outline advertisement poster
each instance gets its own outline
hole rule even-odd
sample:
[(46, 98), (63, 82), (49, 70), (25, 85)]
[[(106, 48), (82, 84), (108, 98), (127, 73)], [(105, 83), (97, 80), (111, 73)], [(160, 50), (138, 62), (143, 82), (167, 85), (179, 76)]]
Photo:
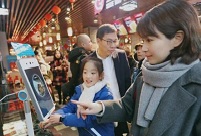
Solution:
[(126, 27), (128, 31), (128, 33), (132, 33), (136, 32), (136, 28), (137, 26), (136, 22), (134, 18), (130, 16), (129, 16), (125, 18), (124, 17), (124, 21), (126, 25)]
[(120, 36), (127, 35), (128, 33), (124, 25), (123, 24), (122, 20), (119, 19), (114, 21), (114, 25), (118, 31)]

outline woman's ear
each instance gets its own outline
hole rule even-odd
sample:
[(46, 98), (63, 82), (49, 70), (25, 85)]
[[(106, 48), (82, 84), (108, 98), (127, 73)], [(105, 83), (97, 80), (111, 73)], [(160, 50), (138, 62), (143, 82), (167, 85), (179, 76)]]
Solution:
[(179, 46), (182, 42), (184, 38), (184, 31), (180, 30), (178, 30), (175, 35), (174, 40), (174, 47), (175, 47)]

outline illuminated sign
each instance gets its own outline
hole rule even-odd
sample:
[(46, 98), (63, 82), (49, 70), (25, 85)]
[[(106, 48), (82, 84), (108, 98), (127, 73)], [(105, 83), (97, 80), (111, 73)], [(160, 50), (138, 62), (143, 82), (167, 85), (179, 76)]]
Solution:
[(106, 9), (108, 9), (116, 5), (121, 3), (123, 1), (121, 0), (106, 0)]
[(94, 7), (95, 11), (95, 15), (101, 12), (103, 9), (105, 2), (104, 4), (104, 0), (95, 0)]

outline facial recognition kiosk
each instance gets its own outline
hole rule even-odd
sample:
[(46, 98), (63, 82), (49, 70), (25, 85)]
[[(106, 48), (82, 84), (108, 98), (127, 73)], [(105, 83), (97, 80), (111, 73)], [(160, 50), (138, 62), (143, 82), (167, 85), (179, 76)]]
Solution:
[(16, 53), (18, 58), (16, 62), (17, 64), (18, 69), (22, 77), (22, 79), (26, 89), (19, 92), (18, 95), (19, 99), (23, 101), (24, 103), (25, 116), (28, 130), (28, 135), (30, 136), (34, 136), (34, 134), (32, 120), (29, 102), (29, 98), (30, 98), (35, 110), (37, 114), (37, 117), (39, 121), (43, 121), (49, 118), (49, 117), (54, 110), (55, 108), (52, 98), (47, 86), (44, 78), (40, 70), (39, 64), (37, 60), (34, 56), (33, 50), (32, 50), (31, 46), (27, 44), (15, 43), (11, 43), (11, 44), (15, 50)]

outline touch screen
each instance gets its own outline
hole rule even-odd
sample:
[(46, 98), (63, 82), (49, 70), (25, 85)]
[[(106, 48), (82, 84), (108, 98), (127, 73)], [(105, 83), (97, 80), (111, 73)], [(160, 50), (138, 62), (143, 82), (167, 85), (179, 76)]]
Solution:
[(27, 76), (27, 77), (32, 89), (33, 89), (33, 93), (34, 93), (38, 104), (42, 113), (43, 117), (47, 116), (48, 112), (52, 109), (53, 105), (51, 96), (47, 88), (47, 85), (46, 85), (43, 77), (42, 76), (38, 66), (34, 67), (33, 67), (29, 69), (26, 69), (25, 72)]

